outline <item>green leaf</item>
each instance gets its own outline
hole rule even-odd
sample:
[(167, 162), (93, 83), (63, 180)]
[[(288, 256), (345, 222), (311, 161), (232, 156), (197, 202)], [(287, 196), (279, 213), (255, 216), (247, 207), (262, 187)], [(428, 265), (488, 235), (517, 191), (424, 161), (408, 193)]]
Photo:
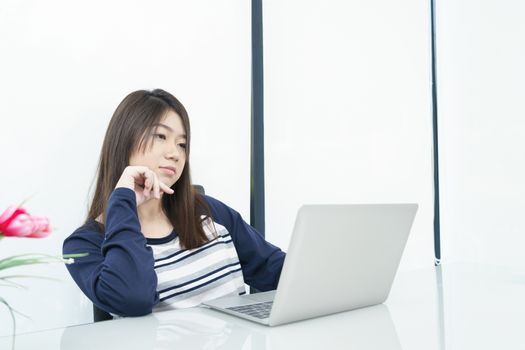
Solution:
[(8, 304), (6, 300), (1, 297), (0, 298), (0, 303), (1, 303), (5, 304), (8, 308), (10, 312), (14, 323), (16, 322), (14, 318), (14, 313), (18, 314), (25, 318), (30, 319), (30, 317), (20, 312), (13, 308)]
[(25, 289), (27, 289), (27, 287), (18, 283), (14, 282), (9, 280), (9, 277), (1, 277), (0, 280), (1, 280), (10, 284), (4, 284), (4, 286), (15, 287)]
[(60, 257), (46, 254), (22, 254), (5, 258), (0, 261), (0, 270), (14, 267), (19, 266), (35, 264), (54, 263), (71, 263), (66, 259), (71, 259), (77, 257), (83, 257), (88, 255), (88, 253), (79, 253), (77, 254), (67, 254)]
[(34, 278), (48, 280), (60, 282), (63, 280), (56, 278), (43, 276), (31, 275), (7, 275), (9, 276), (4, 276), (0, 277), (0, 280), (5, 280), (11, 283), (15, 283), (7, 280), (9, 280), (15, 278)]
[(27, 287), (19, 285), (15, 285), (7, 284), (0, 283), (0, 287), (16, 288), (21, 289), (27, 289)]
[(34, 197), (37, 193), (36, 191), (35, 193), (34, 193), (22, 201), (18, 206), (18, 208), (20, 208), (28, 201)]
[[(0, 298), (0, 303), (3, 303), (8, 309), (10, 313), (11, 318), (13, 323), (13, 337), (16, 333), (16, 320), (14, 315), (14, 311), (11, 307), (7, 302), (6, 300), (1, 297)], [(13, 342), (13, 346), (14, 348), (14, 344)]]
[(89, 253), (78, 253), (74, 254), (64, 254), (62, 257), (65, 259), (71, 258), (84, 257), (89, 255)]

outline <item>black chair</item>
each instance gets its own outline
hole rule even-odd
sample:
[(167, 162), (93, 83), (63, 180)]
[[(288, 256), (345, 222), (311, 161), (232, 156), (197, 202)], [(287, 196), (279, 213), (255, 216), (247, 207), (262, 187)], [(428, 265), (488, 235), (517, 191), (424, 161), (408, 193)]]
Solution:
[[(97, 322), (109, 320), (113, 319), (113, 317), (107, 312), (99, 308), (94, 304), (93, 305), (93, 312), (94, 322)], [(200, 185), (193, 185), (195, 191), (199, 194), (204, 195), (205, 193), (204, 187)]]
[(94, 322), (106, 321), (107, 320), (112, 320), (113, 318), (109, 313), (99, 308), (94, 304), (93, 305), (93, 312)]

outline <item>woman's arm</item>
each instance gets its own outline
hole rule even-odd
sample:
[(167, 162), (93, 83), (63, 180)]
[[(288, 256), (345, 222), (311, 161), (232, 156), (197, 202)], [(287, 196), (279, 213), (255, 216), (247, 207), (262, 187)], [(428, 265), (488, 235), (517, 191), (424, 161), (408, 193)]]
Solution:
[(84, 294), (98, 307), (108, 312), (124, 316), (139, 316), (151, 313), (153, 306), (158, 302), (159, 297), (156, 291), (157, 283), (157, 277), (154, 268), (154, 258), (151, 248), (146, 245), (146, 239), (141, 232), (140, 223), (138, 219), (135, 192), (126, 188), (117, 188), (112, 193), (109, 200), (106, 215), (105, 235), (97, 232), (95, 225), (85, 225), (80, 228), (64, 241), (63, 248), (64, 254), (89, 252), (87, 257), (76, 259), (75, 263), (67, 266), (71, 275)]
[(226, 227), (230, 233), (240, 261), (245, 282), (251, 286), (261, 291), (266, 291), (276, 289), (278, 284), (285, 256), (285, 253), (275, 246), (265, 240), (260, 233), (244, 221), (240, 214), (221, 202), (206, 195), (206, 199), (212, 211), (214, 221)]

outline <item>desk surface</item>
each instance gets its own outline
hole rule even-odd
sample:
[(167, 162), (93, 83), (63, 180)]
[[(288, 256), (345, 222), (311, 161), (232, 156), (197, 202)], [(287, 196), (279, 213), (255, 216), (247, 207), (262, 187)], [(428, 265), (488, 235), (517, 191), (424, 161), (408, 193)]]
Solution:
[(197, 308), (161, 312), (140, 318), (129, 318), (18, 335), (14, 337), (0, 337), (0, 349), (11, 349), (25, 349), (151, 349), (324, 349), (427, 349), (525, 349), (525, 338), (522, 334), (525, 327), (525, 271), (471, 264), (453, 264), (440, 267), (398, 273), (388, 300), (385, 304), (272, 328), (266, 327), (209, 309)]

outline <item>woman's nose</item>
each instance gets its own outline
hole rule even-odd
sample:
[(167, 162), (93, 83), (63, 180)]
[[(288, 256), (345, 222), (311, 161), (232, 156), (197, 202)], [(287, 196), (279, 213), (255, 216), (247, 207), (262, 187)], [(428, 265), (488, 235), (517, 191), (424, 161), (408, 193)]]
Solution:
[(177, 145), (173, 146), (168, 148), (170, 149), (167, 149), (165, 154), (166, 158), (171, 159), (175, 159), (173, 160), (177, 161), (180, 159), (181, 155), (181, 151), (178, 147)]

